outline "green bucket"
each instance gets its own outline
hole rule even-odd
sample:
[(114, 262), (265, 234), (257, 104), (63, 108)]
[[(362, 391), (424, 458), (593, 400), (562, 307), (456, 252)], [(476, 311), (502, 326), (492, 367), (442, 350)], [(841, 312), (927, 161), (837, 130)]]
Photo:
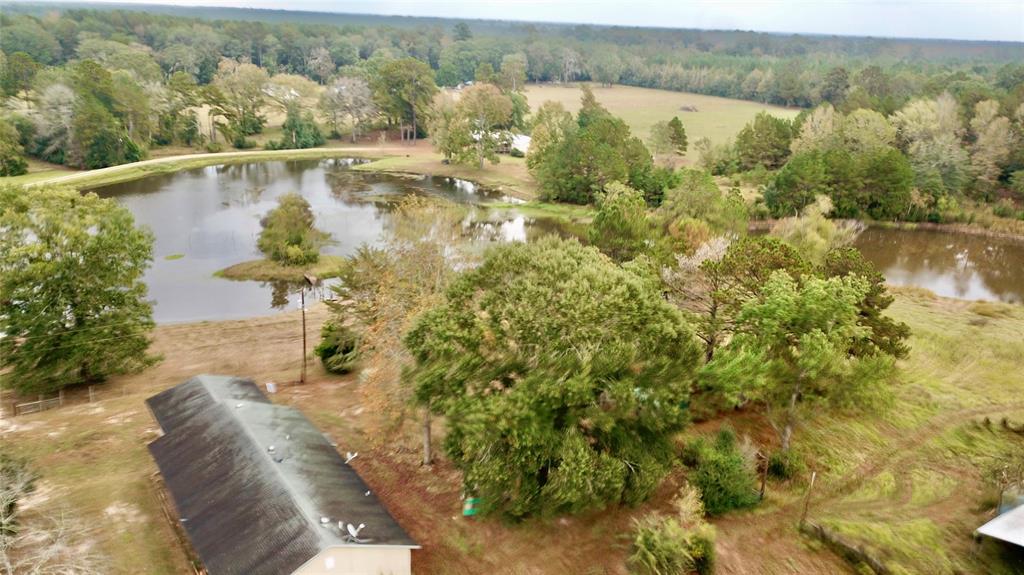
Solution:
[(477, 504), (479, 503), (479, 499), (475, 497), (467, 497), (464, 502), (463, 507), (463, 516), (475, 516), (477, 513)]

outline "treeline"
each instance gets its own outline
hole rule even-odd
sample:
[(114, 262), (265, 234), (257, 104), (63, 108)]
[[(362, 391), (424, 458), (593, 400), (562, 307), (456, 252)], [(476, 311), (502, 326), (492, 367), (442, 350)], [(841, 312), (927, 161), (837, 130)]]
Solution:
[[(333, 24), (282, 21), (259, 10), (254, 14), (272, 21), (242, 20), (212, 20), (133, 11), (72, 9), (37, 17), (13, 13), (2, 16), (3, 32), (0, 47), (5, 53), (25, 52), (42, 65), (58, 65), (81, 56), (78, 49), (83, 39), (94, 38), (147, 47), (165, 75), (185, 70), (201, 84), (211, 82), (221, 58), (245, 59), (274, 73), (300, 74), (323, 82), (337, 67), (356, 65), (365, 60), (413, 57), (430, 65), (440, 86), (473, 80), (480, 63), (498, 69), (505, 55), (521, 53), (527, 58), (527, 78), (533, 82), (586, 80), (668, 89), (802, 106), (852, 99), (855, 107), (870, 107), (889, 114), (916, 96), (936, 96), (944, 90), (966, 101), (1008, 97), (1007, 109), (1022, 98), (1024, 48), (1015, 43), (790, 36), (761, 33), (475, 22), (471, 23), (426, 19), (423, 26), (388, 26), (392, 19), (379, 18), (380, 26), (366, 26), (367, 18), (323, 14)], [(252, 11), (237, 11), (239, 17), (254, 18)], [(322, 50), (326, 50), (331, 66), (327, 66)], [(203, 12), (183, 9), (180, 14)], [(410, 19), (393, 19), (407, 25)]]
[(822, 195), (832, 199), (835, 217), (942, 222), (962, 219), (964, 200), (995, 203), (996, 216), (1024, 217), (1018, 206), (1024, 195), (1024, 103), (1007, 115), (999, 101), (990, 98), (968, 106), (946, 91), (935, 98), (916, 98), (888, 116), (867, 107), (845, 112), (826, 103), (789, 121), (763, 113), (741, 131), (732, 143), (713, 145), (705, 139), (696, 143), (702, 167), (716, 175), (728, 175), (763, 185), (763, 214), (781, 218), (799, 213)]
[[(608, 114), (586, 114), (566, 124), (564, 111), (546, 108), (527, 121), (528, 108), (521, 92), (525, 82), (592, 80), (604, 84), (621, 83), (815, 107), (792, 123), (764, 114), (739, 134), (732, 146), (695, 142), (705, 168), (718, 175), (741, 174), (766, 188), (765, 213), (778, 216), (796, 213), (820, 194), (832, 198), (837, 216), (941, 221), (957, 211), (959, 198), (1000, 199), (1006, 216), (1020, 212), (1006, 193), (1024, 189), (1021, 125), (1024, 109), (1024, 55), (1019, 44), (866, 39), (606, 27), (425, 21), (433, 25), (372, 26), (281, 21), (217, 20), (136, 11), (71, 9), (37, 16), (10, 12), (0, 15), (0, 83), (9, 109), (0, 128), (0, 173), (11, 175), (25, 171), (24, 154), (77, 167), (94, 168), (137, 160), (155, 145), (251, 148), (266, 124), (265, 111), (275, 108), (286, 114), (281, 139), (264, 143), (269, 149), (320, 146), (327, 137), (353, 136), (377, 127), (401, 127), (403, 139), (430, 135), (447, 158), (480, 165), (508, 144), (491, 135), (540, 128), (538, 148), (557, 134), (559, 154), (533, 154), (531, 168), (548, 198), (589, 203), (608, 181), (623, 181), (643, 191), (652, 206), (673, 183), (672, 172), (655, 165), (648, 150), (673, 149), (667, 124), (659, 125), (658, 138), (642, 143)], [(438, 88), (472, 81), (494, 85), (500, 91), (474, 90), (468, 102), (433, 101)], [(210, 112), (208, 125), (196, 113), (203, 107)]]

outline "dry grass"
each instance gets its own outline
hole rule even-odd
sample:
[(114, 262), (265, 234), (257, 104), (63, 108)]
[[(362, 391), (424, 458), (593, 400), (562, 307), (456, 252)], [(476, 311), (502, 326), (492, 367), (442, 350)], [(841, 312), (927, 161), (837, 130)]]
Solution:
[[(116, 378), (98, 391), (101, 402), (88, 405), (84, 389), (71, 394), (71, 407), (2, 421), (0, 440), (5, 449), (30, 458), (42, 473), (44, 485), (62, 495), (50, 503), (65, 503), (96, 527), (93, 546), (110, 560), (112, 573), (130, 573), (143, 561), (151, 573), (183, 573), (187, 566), (161, 514), (149, 475), (156, 470), (144, 445), (155, 437), (156, 427), (143, 403), (145, 398), (198, 373), (236, 374), (283, 385), (273, 400), (297, 406), (345, 449), (359, 449), (359, 470), (396, 517), (425, 548), (413, 554), (416, 573), (526, 572), (535, 573), (624, 573), (625, 543), (615, 536), (638, 514), (668, 505), (680, 477), (667, 482), (653, 502), (639, 509), (615, 509), (567, 519), (538, 520), (515, 526), (488, 519), (469, 521), (459, 516), (459, 474), (443, 461), (429, 469), (418, 466), (417, 439), (414, 434), (386, 440), (366, 434), (368, 414), (357, 377), (327, 375), (314, 362), (307, 386), (286, 385), (299, 374), (301, 342), (297, 313), (247, 320), (161, 326), (155, 332), (154, 351), (165, 359), (142, 374)], [(985, 520), (984, 490), (979, 471), (984, 459), (1012, 446), (1013, 436), (977, 429), (974, 422), (988, 414), (1024, 418), (1019, 391), (1019, 357), (1024, 356), (1023, 314), (988, 319), (982, 328), (972, 323), (971, 303), (939, 298), (921, 298), (899, 294), (892, 313), (913, 327), (912, 355), (905, 361), (892, 408), (858, 414), (818, 417), (799, 431), (796, 442), (820, 477), (811, 518), (843, 526), (844, 534), (888, 555), (911, 572), (953, 564), (972, 572), (1009, 572), (989, 554), (970, 555), (970, 531)], [(835, 573), (842, 565), (826, 552), (808, 547), (794, 529), (803, 488), (800, 484), (770, 486), (768, 503), (752, 512), (730, 515), (716, 521), (719, 531), (720, 573), (778, 572)], [(732, 418), (737, 429), (766, 440), (760, 417)], [(314, 336), (327, 311), (319, 304), (311, 310), (309, 333)], [(944, 556), (925, 553), (927, 541), (941, 541)]]
[(342, 256), (326, 255), (321, 255), (317, 263), (310, 266), (288, 266), (266, 259), (248, 261), (233, 265), (215, 273), (217, 277), (234, 280), (253, 281), (291, 281), (302, 282), (306, 273), (321, 279), (336, 277), (344, 260)]

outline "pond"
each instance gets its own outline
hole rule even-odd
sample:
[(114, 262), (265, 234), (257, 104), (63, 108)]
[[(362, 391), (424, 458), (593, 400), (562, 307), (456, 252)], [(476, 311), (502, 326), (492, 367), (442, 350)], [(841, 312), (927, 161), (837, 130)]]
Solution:
[(904, 230), (881, 228), (867, 228), (857, 239), (854, 245), (882, 272), (890, 284), (924, 287), (941, 296), (972, 300), (985, 300), (1024, 303), (1024, 241), (1004, 238), (994, 238), (943, 231), (927, 230)]
[[(296, 288), (284, 282), (233, 281), (214, 277), (214, 273), (229, 266), (262, 257), (256, 247), (261, 217), (275, 206), (280, 195), (297, 191), (311, 204), (319, 228), (331, 233), (333, 242), (322, 253), (348, 256), (362, 244), (376, 245), (385, 237), (388, 217), (396, 199), (407, 194), (433, 195), (476, 206), (516, 200), (479, 188), (469, 181), (429, 176), (411, 178), (350, 170), (355, 160), (304, 160), (222, 165), (161, 175), (91, 190), (103, 197), (115, 198), (133, 213), (138, 224), (149, 227), (155, 235), (154, 262), (144, 277), (154, 304), (154, 319), (159, 323), (240, 318), (265, 315), (275, 309), (297, 309)], [(531, 219), (513, 208), (473, 209), (464, 224), (473, 238), (481, 242), (524, 241), (543, 233), (560, 232), (556, 223)], [(325, 295), (323, 287), (314, 297)]]
[[(155, 234), (154, 261), (145, 277), (154, 306), (154, 319), (161, 323), (253, 317), (282, 309), (296, 309), (296, 287), (283, 282), (232, 281), (215, 277), (213, 273), (232, 265), (261, 257), (256, 247), (260, 218), (275, 206), (280, 195), (297, 191), (311, 203), (320, 228), (332, 234), (333, 243), (324, 249), (325, 254), (350, 255), (362, 244), (379, 244), (388, 232), (388, 219), (396, 199), (408, 194), (434, 195), (474, 206), (464, 224), (469, 236), (478, 242), (525, 241), (547, 233), (566, 233), (556, 221), (530, 218), (511, 207), (485, 209), (489, 203), (502, 202), (504, 206), (515, 201), (462, 180), (435, 176), (405, 177), (350, 170), (356, 160), (305, 160), (222, 165), (161, 175), (93, 190), (102, 196), (115, 198), (131, 210), (139, 224), (148, 226)], [(1024, 242), (935, 231), (869, 228), (859, 236), (855, 245), (883, 272), (890, 284), (921, 286), (946, 297), (1024, 302)], [(323, 287), (313, 297), (325, 296)]]

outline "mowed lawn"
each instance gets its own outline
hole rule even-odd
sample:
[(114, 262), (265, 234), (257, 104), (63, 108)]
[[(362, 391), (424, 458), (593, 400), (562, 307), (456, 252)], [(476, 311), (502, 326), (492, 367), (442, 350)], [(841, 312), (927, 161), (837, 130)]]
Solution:
[[(590, 85), (597, 99), (613, 114), (623, 118), (631, 128), (634, 134), (646, 139), (653, 124), (679, 116), (685, 127), (691, 147), (687, 159), (695, 159), (692, 143), (705, 136), (715, 143), (723, 143), (732, 138), (761, 111), (767, 111), (780, 117), (793, 118), (799, 113), (799, 109), (785, 108), (748, 101), (687, 93), (616, 85), (610, 87)], [(526, 95), (533, 112), (545, 101), (559, 102), (573, 113), (579, 109), (581, 93), (580, 84), (536, 84), (528, 86)], [(683, 111), (682, 107), (694, 107), (697, 111)]]

